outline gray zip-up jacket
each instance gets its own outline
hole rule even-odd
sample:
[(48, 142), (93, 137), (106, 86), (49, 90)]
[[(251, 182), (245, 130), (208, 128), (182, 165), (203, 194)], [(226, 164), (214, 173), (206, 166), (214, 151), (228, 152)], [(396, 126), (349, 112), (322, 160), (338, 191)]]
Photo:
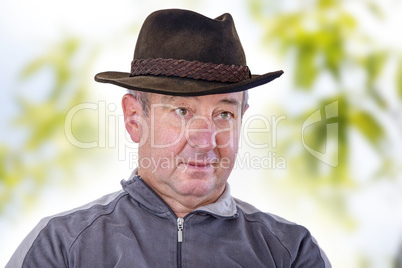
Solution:
[(43, 219), (19, 246), (6, 267), (38, 267), (42, 268), (55, 267), (208, 267), (330, 267), (328, 260), (306, 228), (289, 222), (270, 214), (260, 212), (252, 206), (230, 196), (229, 185), (217, 202), (197, 209), (183, 218), (178, 218), (168, 206), (137, 174), (130, 179), (122, 182), (123, 190), (106, 196), (87, 205), (55, 216)]

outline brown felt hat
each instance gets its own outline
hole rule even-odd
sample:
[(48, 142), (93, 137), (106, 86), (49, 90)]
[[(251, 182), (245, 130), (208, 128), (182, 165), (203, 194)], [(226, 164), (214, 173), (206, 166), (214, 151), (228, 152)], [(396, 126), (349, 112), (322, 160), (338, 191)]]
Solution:
[(148, 16), (143, 25), (139, 34), (134, 53), (134, 58), (131, 64), (131, 73), (110, 71), (99, 73), (94, 77), (97, 82), (109, 83), (129, 89), (170, 95), (187, 96), (196, 96), (243, 91), (269, 82), (282, 75), (283, 71), (270, 72), (262, 75), (252, 75), (246, 63), (246, 58), (231, 15), (226, 13), (212, 20), (200, 14), (191, 11), (175, 9), (157, 11)]

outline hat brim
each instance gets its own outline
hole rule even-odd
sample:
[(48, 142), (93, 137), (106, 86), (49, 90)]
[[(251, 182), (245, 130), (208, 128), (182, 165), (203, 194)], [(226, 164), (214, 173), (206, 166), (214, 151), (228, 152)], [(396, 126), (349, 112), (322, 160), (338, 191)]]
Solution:
[(180, 96), (197, 96), (228, 93), (242, 91), (268, 83), (282, 75), (283, 71), (282, 70), (259, 75), (252, 75), (250, 79), (241, 82), (235, 83), (212, 82), (187, 78), (160, 76), (153, 76), (149, 75), (130, 77), (130, 73), (122, 72), (106, 72), (98, 73), (95, 77), (95, 81), (103, 83), (108, 83), (129, 89), (160, 94)]

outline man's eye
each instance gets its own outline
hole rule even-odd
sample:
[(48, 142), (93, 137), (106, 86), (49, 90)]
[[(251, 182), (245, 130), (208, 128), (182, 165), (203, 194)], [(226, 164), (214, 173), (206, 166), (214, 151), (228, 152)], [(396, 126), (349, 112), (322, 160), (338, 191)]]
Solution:
[(220, 115), (221, 118), (226, 119), (230, 119), (232, 117), (231, 113), (227, 112), (222, 112)]
[(189, 112), (188, 109), (184, 108), (178, 108), (175, 110), (176, 112), (179, 116), (184, 116), (188, 115)]

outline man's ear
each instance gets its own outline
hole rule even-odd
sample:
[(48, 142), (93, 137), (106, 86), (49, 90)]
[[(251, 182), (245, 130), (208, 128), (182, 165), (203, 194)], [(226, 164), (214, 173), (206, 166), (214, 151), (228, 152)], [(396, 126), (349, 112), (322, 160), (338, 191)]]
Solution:
[(249, 107), (249, 103), (248, 105), (247, 103), (242, 112), (242, 118)]
[(143, 112), (141, 106), (136, 98), (130, 94), (129, 95), (128, 93), (123, 96), (122, 101), (122, 107), (124, 115), (125, 126), (131, 138), (135, 143), (139, 143), (141, 139), (142, 134), (141, 123), (141, 116), (143, 116)]

